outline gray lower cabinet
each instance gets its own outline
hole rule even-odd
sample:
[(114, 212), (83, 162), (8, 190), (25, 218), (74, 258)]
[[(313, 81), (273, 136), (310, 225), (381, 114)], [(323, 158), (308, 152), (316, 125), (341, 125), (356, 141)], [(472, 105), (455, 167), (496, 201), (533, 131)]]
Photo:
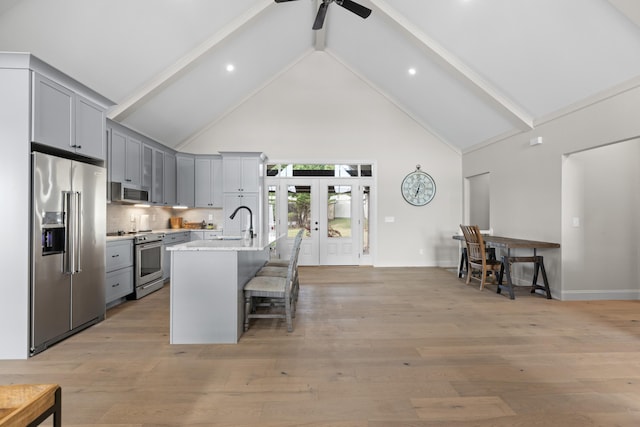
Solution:
[(171, 252), (165, 249), (168, 247), (179, 244), (187, 242), (190, 240), (190, 231), (181, 231), (179, 232), (171, 233), (167, 233), (163, 241), (163, 279), (166, 281), (170, 279), (171, 267)]
[(252, 216), (254, 233), (261, 233), (261, 217), (260, 202), (261, 198), (259, 193), (224, 193), (224, 234), (227, 236), (242, 236), (244, 232), (250, 228), (248, 210), (242, 210), (238, 211), (237, 216), (233, 219), (230, 218), (231, 214), (240, 206), (245, 206), (252, 210)]
[(214, 240), (218, 238), (218, 236), (222, 236), (223, 234), (221, 230), (194, 230), (190, 232), (190, 241), (203, 240)]
[(105, 297), (107, 306), (115, 305), (114, 303), (124, 297), (132, 293), (134, 284), (133, 253), (133, 243), (131, 239), (122, 240), (107, 242), (106, 249), (106, 282)]

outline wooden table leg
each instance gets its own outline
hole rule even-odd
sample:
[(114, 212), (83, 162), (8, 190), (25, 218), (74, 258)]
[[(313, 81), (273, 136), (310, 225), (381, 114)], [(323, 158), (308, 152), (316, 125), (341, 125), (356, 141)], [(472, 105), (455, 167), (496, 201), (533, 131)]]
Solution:
[(59, 386), (55, 393), (55, 402), (53, 416), (53, 427), (60, 427), (62, 426), (61, 415), (61, 407), (62, 409), (61, 401), (61, 389)]
[(463, 270), (465, 273), (468, 271), (467, 260), (467, 252), (466, 247), (463, 247), (461, 253), (460, 264), (458, 273), (458, 277), (461, 278), (463, 277)]
[[(500, 291), (505, 287), (509, 292), (509, 296), (511, 300), (515, 299), (514, 289), (511, 276), (510, 261), (511, 257), (505, 255), (502, 259), (502, 265), (500, 275), (500, 280), (499, 280), (497, 293), (501, 293)], [(502, 278), (506, 273), (507, 284), (506, 286), (502, 284)]]
[[(534, 266), (535, 264), (534, 273), (534, 277), (532, 282), (531, 293), (535, 293), (536, 290), (540, 289), (545, 291), (546, 297), (548, 299), (552, 299), (551, 292), (550, 294), (550, 289), (542, 256), (535, 256)], [(538, 285), (537, 283), (538, 275), (538, 271), (542, 272), (543, 281), (545, 286)]]
[(34, 427), (38, 426), (51, 416), (53, 416), (53, 427), (62, 427), (61, 416), (61, 387), (58, 386), (55, 390), (54, 395), (54, 401), (53, 405), (48, 408), (43, 413), (39, 414), (37, 418), (28, 424), (27, 423), (27, 427)]

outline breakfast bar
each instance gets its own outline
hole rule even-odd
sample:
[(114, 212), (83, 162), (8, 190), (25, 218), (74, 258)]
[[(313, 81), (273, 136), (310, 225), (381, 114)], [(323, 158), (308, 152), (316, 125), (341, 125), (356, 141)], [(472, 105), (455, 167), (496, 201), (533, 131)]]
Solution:
[(170, 316), (170, 344), (196, 344), (237, 343), (243, 331), (244, 311), (243, 287), (269, 259), (269, 247), (274, 241), (267, 238), (244, 239), (229, 237), (216, 240), (198, 240), (166, 248), (171, 252)]

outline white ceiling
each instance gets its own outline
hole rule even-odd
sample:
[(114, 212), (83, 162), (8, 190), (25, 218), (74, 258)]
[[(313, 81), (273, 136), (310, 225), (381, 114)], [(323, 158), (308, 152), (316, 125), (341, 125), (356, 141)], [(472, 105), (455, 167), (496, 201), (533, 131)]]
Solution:
[[(629, 0), (360, 0), (374, 12), (366, 21), (335, 4), (330, 5), (323, 31), (310, 30), (320, 0), (301, 0), (278, 4), (268, 0), (0, 0), (0, 51), (28, 51), (118, 103), (108, 116), (169, 146), (181, 147), (315, 49), (322, 49), (400, 107), (430, 131), (461, 152), (519, 132), (528, 131), (543, 122), (640, 84), (640, 1)], [(226, 71), (227, 63), (236, 65), (233, 72)], [(417, 72), (412, 76), (407, 72), (412, 66)]]

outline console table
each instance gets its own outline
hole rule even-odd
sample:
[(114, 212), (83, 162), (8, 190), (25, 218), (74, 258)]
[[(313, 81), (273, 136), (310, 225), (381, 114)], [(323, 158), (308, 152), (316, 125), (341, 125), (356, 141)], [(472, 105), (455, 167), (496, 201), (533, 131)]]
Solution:
[[(487, 245), (495, 248), (499, 247), (507, 250), (507, 254), (502, 256), (502, 266), (497, 291), (499, 294), (505, 288), (509, 293), (510, 299), (515, 299), (510, 267), (511, 263), (522, 262), (534, 263), (534, 273), (531, 288), (531, 293), (535, 293), (536, 290), (544, 290), (547, 299), (552, 299), (551, 294), (544, 264), (543, 256), (537, 255), (537, 249), (559, 248), (560, 244), (556, 243), (513, 238), (500, 236), (483, 235), (483, 239)], [(511, 250), (516, 248), (533, 249), (533, 256), (511, 256)], [(537, 282), (539, 273), (541, 273), (544, 285), (539, 285)], [(452, 239), (464, 241), (464, 236), (458, 235), (454, 235)], [(506, 274), (507, 284), (502, 285), (502, 279)]]

